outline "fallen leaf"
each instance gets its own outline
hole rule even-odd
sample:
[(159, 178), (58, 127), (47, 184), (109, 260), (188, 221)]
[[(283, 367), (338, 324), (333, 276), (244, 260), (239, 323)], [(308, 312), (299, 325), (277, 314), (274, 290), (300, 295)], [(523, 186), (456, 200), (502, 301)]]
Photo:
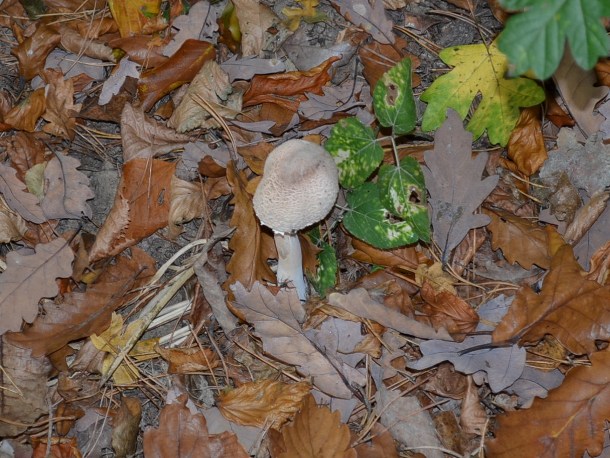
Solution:
[(211, 43), (197, 40), (186, 40), (179, 50), (163, 63), (153, 69), (142, 72), (138, 84), (138, 96), (142, 104), (143, 111), (148, 111), (159, 99), (168, 94), (173, 90), (192, 80), (206, 61), (215, 60), (215, 48)]
[(23, 132), (16, 132), (14, 136), (2, 138), (2, 146), (5, 147), (11, 162), (12, 167), (16, 169), (19, 180), (24, 181), (26, 172), (34, 166), (45, 162), (45, 146), (43, 142), (36, 138), (34, 134)]
[(332, 3), (339, 7), (340, 14), (355, 25), (362, 28), (372, 36), (374, 40), (382, 44), (392, 44), (396, 41), (393, 32), (393, 23), (386, 15), (384, 9), (384, 5), (382, 0), (354, 0), (350, 1), (344, 0), (333, 0)]
[(22, 101), (11, 109), (4, 117), (4, 122), (16, 129), (31, 132), (35, 131), (38, 120), (46, 110), (45, 92), (44, 88), (40, 88), (30, 93), (23, 101)]
[(598, 456), (602, 451), (604, 441), (605, 421), (610, 415), (610, 386), (607, 382), (607, 376), (610, 369), (610, 352), (606, 350), (590, 354), (591, 366), (582, 366), (571, 369), (561, 386), (550, 392), (546, 399), (536, 399), (530, 409), (508, 412), (497, 417), (498, 425), (494, 432), (496, 438), (486, 441), (486, 448), (490, 456), (511, 458), (517, 456), (526, 456), (549, 457), (568, 456), (581, 457), (586, 450), (593, 456)]
[(597, 103), (605, 98), (610, 89), (605, 86), (598, 86), (596, 74), (594, 70), (585, 70), (575, 62), (569, 50), (566, 50), (559, 66), (553, 75), (553, 79), (570, 113), (576, 122), (581, 131), (587, 137), (599, 131), (599, 128), (604, 119), (600, 114), (595, 112), (595, 107)]
[(121, 37), (128, 37), (132, 35), (137, 35), (145, 31), (146, 27), (155, 22), (158, 15), (160, 14), (161, 0), (109, 0), (108, 4), (111, 13), (118, 26)]
[(168, 237), (173, 238), (177, 237), (182, 231), (181, 226), (185, 223), (194, 219), (203, 217), (207, 203), (203, 191), (201, 183), (191, 183), (180, 179), (173, 175), (171, 179), (170, 204), (168, 219)]
[(59, 291), (56, 279), (69, 277), (72, 272), (72, 263), (74, 256), (67, 242), (62, 238), (57, 238), (51, 242), (37, 245), (32, 253), (23, 253), (19, 251), (11, 251), (6, 256), (6, 268), (0, 277), (0, 335), (10, 331), (20, 331), (23, 319), (28, 323), (32, 323), (38, 315), (38, 303), (41, 298), (56, 296)]
[(562, 245), (552, 258), (549, 272), (545, 278), (540, 294), (536, 294), (529, 286), (519, 288), (509, 311), (493, 332), (493, 342), (505, 342), (536, 343), (547, 334), (551, 334), (574, 354), (591, 354), (597, 350), (596, 340), (610, 341), (610, 332), (601, 324), (610, 321), (610, 290), (596, 282), (587, 280), (584, 272), (574, 257), (572, 249), (569, 245)]
[(31, 458), (44, 458), (48, 457), (59, 458), (79, 458), (82, 456), (78, 447), (77, 440), (75, 437), (51, 437), (50, 440), (46, 437), (42, 438), (35, 437), (32, 441), (33, 450), (32, 453)]
[(481, 405), (478, 390), (471, 377), (467, 377), (468, 383), (467, 390), (461, 406), (460, 424), (466, 434), (475, 434), (480, 435), (484, 434), (488, 419), (485, 409)]
[(308, 382), (288, 383), (267, 379), (259, 381), (246, 383), (233, 390), (223, 393), (219, 397), (217, 406), (225, 418), (237, 424), (243, 425), (263, 427), (270, 425), (272, 428), (279, 429), (301, 408), (304, 399), (310, 392), (311, 386)]
[(10, 51), (16, 56), (19, 62), (19, 72), (25, 80), (30, 80), (40, 73), (44, 68), (46, 58), (51, 51), (58, 45), (61, 39), (60, 35), (54, 27), (39, 21), (36, 28), (35, 32), (16, 47)]
[(213, 5), (207, 2), (198, 2), (190, 7), (187, 14), (183, 14), (173, 19), (171, 23), (172, 30), (177, 31), (170, 42), (163, 48), (163, 55), (168, 56), (172, 56), (187, 39), (214, 39), (214, 34), (218, 29), (217, 19), (218, 13), (218, 5)]
[(323, 353), (305, 336), (301, 324), (305, 317), (305, 312), (294, 290), (280, 290), (275, 297), (263, 286), (257, 282), (253, 286), (251, 291), (247, 291), (241, 283), (232, 284), (231, 289), (236, 297), (232, 305), (244, 318), (255, 327), (255, 334), (262, 339), (264, 351), (287, 364), (295, 365), (300, 373), (312, 378), (312, 383), (323, 392), (332, 396), (347, 399), (351, 398), (352, 392), (345, 384), (349, 378), (358, 379), (362, 375), (346, 364), (336, 360), (331, 364), (331, 359), (334, 355), (329, 352)]
[(534, 81), (524, 78), (505, 79), (505, 74), (508, 69), (508, 59), (498, 50), (496, 41), (489, 45), (482, 44), (455, 46), (442, 50), (439, 55), (444, 62), (455, 67), (449, 73), (438, 78), (434, 82), (421, 96), (421, 100), (428, 103), (422, 122), (422, 130), (427, 131), (435, 130), (443, 123), (448, 108), (454, 108), (462, 121), (466, 117), (477, 94), (482, 94), (481, 100), (470, 119), (467, 128), (477, 140), (486, 129), (490, 143), (506, 145), (511, 133), (519, 118), (519, 107), (535, 106), (545, 100), (544, 92)]
[(186, 348), (164, 348), (156, 345), (155, 350), (162, 358), (168, 362), (169, 366), (167, 370), (168, 374), (182, 374), (195, 372), (199, 372), (212, 369), (220, 365), (218, 358), (212, 350), (205, 348), (201, 348), (197, 346)]
[(529, 107), (522, 110), (518, 121), (510, 136), (507, 146), (508, 157), (516, 164), (519, 171), (528, 177), (538, 171), (548, 156), (542, 132), (541, 117), (540, 107)]
[(283, 73), (286, 69), (284, 62), (279, 59), (266, 59), (252, 56), (239, 58), (235, 55), (229, 59), (220, 64), (221, 68), (228, 74), (230, 83), (236, 80), (244, 80), (249, 81), (256, 75), (260, 75), (278, 73)]
[(456, 295), (446, 291), (435, 292), (432, 286), (428, 283), (424, 283), (420, 291), (420, 293), (425, 302), (423, 310), (430, 319), (435, 328), (445, 328), (455, 340), (460, 340), (475, 329), (478, 323), (479, 318), (475, 310), (465, 301)]
[(140, 423), (142, 416), (142, 403), (137, 397), (123, 396), (118, 410), (112, 412), (112, 439), (111, 441), (113, 450), (117, 457), (123, 457), (132, 456), (135, 454), (138, 443), (137, 441), (140, 427)]
[(53, 135), (72, 140), (74, 139), (76, 123), (75, 115), (81, 110), (81, 104), (74, 104), (74, 91), (72, 79), (65, 80), (62, 72), (52, 69), (45, 69), (43, 75), (47, 83), (45, 89), (46, 105), (46, 109), (42, 116), (48, 123), (43, 126), (44, 131)]
[(389, 431), (378, 423), (376, 423), (371, 430), (371, 443), (362, 443), (356, 446), (355, 448), (358, 458), (399, 458), (395, 443)]
[(0, 243), (7, 244), (13, 241), (20, 240), (27, 230), (27, 225), (21, 216), (10, 209), (1, 194), (0, 196)]
[(77, 29), (67, 26), (57, 28), (61, 36), (60, 44), (63, 49), (78, 56), (85, 56), (107, 62), (115, 62), (114, 50), (104, 42), (99, 40), (90, 33), (86, 32), (93, 30), (100, 25), (99, 21), (89, 21), (83, 35)]
[(422, 167), (427, 189), (430, 195), (429, 203), (432, 208), (431, 220), (434, 229), (433, 236), (441, 249), (443, 265), (447, 262), (451, 251), (461, 242), (470, 229), (487, 225), (491, 221), (487, 215), (473, 214), (498, 183), (499, 176), (495, 175), (480, 180), (487, 158), (487, 153), (480, 153), (472, 160), (472, 135), (464, 130), (461, 119), (455, 111), (449, 110), (446, 121), (438, 130), (435, 135), (434, 152), (428, 151), (424, 154), (426, 165)]
[(114, 96), (118, 94), (123, 86), (127, 77), (135, 78), (139, 78), (141, 73), (140, 66), (136, 63), (131, 61), (128, 57), (123, 57), (113, 69), (111, 73), (104, 82), (98, 100), (98, 105), (102, 106), (108, 104)]
[(187, 395), (183, 394), (178, 397), (177, 402), (166, 404), (161, 411), (159, 418), (159, 428), (148, 428), (144, 433), (143, 443), (145, 456), (149, 458), (166, 458), (170, 457), (191, 458), (206, 458), (217, 457), (248, 458), (249, 456), (237, 440), (235, 434), (227, 432), (215, 435), (209, 435), (205, 417), (199, 412), (192, 412), (187, 406)]
[(309, 395), (305, 399), (302, 409), (295, 417), (294, 422), (286, 426), (281, 432), (286, 450), (277, 457), (282, 458), (357, 458), (357, 451), (350, 446), (350, 432), (348, 427), (340, 422), (339, 412), (331, 412), (327, 406), (318, 406), (313, 396)]
[(0, 164), (0, 190), (10, 208), (28, 221), (36, 224), (40, 224), (46, 221), (44, 214), (38, 200), (34, 195), (24, 191), (25, 185), (16, 176), (16, 170), (3, 164)]
[(381, 250), (373, 247), (357, 239), (352, 239), (351, 244), (355, 251), (349, 255), (350, 257), (359, 261), (382, 266), (403, 268), (407, 270), (416, 270), (420, 262), (419, 255), (414, 246), (393, 249), (391, 250)]
[(239, 25), (239, 29), (241, 33), (241, 53), (243, 57), (255, 56), (260, 57), (269, 36), (268, 30), (275, 26), (279, 25), (280, 20), (269, 7), (256, 0), (234, 0), (235, 11)]
[(370, 43), (365, 44), (359, 48), (358, 55), (362, 61), (363, 67), (363, 73), (372, 91), (382, 75), (395, 66), (406, 57), (411, 59), (413, 72), (412, 77), (412, 87), (418, 86), (421, 82), (421, 78), (415, 71), (421, 63), (417, 57), (405, 52), (399, 53), (397, 49), (403, 50), (407, 45), (407, 40), (397, 36), (395, 45), (383, 44), (375, 41)]

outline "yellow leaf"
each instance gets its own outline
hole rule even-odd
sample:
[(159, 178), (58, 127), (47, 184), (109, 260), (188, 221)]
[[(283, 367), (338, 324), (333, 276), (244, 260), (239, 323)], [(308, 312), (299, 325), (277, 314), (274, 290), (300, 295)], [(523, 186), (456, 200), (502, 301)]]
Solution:
[(328, 16), (315, 10), (319, 4), (319, 0), (297, 0), (298, 3), (302, 4), (302, 7), (298, 8), (286, 7), (282, 9), (282, 14), (287, 17), (286, 26), (289, 30), (296, 31), (300, 24), (301, 19), (311, 23), (324, 21)]
[(109, 0), (108, 2), (112, 15), (118, 26), (121, 37), (126, 37), (140, 34), (146, 31), (145, 26), (150, 23), (154, 23), (160, 12), (161, 0)]

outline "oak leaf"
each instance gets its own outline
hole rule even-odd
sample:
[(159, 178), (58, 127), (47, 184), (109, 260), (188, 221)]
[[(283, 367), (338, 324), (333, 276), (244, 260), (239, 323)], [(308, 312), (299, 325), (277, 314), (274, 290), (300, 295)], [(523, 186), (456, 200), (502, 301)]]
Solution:
[(63, 238), (58, 238), (48, 243), (36, 245), (34, 253), (25, 254), (18, 251), (12, 251), (6, 255), (6, 261), (7, 267), (0, 277), (0, 335), (10, 331), (19, 331), (23, 320), (31, 324), (38, 315), (38, 303), (41, 298), (56, 296), (59, 291), (55, 278), (68, 278), (72, 272), (73, 253), (68, 244)]
[(288, 383), (268, 379), (262, 381), (246, 383), (233, 390), (220, 395), (218, 401), (218, 407), (224, 417), (233, 422), (242, 425), (263, 427), (269, 425), (274, 428), (279, 429), (298, 411), (302, 404), (303, 398), (309, 394), (311, 386), (308, 382)]
[(492, 334), (493, 342), (504, 342), (535, 343), (542, 339), (545, 334), (551, 334), (574, 354), (591, 354), (597, 350), (596, 340), (606, 341), (610, 340), (610, 332), (606, 325), (610, 320), (610, 289), (585, 278), (585, 273), (574, 257), (572, 249), (569, 245), (562, 245), (552, 257), (549, 273), (545, 277), (541, 292), (537, 295), (530, 287), (524, 286), (519, 289), (509, 310)]
[(499, 51), (495, 42), (488, 45), (482, 44), (455, 46), (442, 50), (439, 55), (444, 62), (455, 67), (449, 73), (438, 78), (434, 82), (421, 96), (421, 100), (428, 103), (422, 122), (422, 130), (427, 131), (435, 130), (443, 123), (447, 109), (452, 107), (463, 120), (468, 113), (475, 98), (478, 94), (482, 95), (481, 101), (475, 110), (468, 124), (468, 129), (477, 140), (486, 129), (491, 144), (506, 145), (513, 129), (519, 118), (519, 108), (536, 105), (545, 100), (544, 91), (532, 80), (521, 78), (506, 79), (505, 74), (508, 70), (508, 59)]
[(351, 438), (349, 428), (340, 422), (340, 415), (338, 411), (332, 412), (325, 406), (318, 406), (313, 396), (309, 395), (305, 399), (302, 409), (295, 417), (294, 422), (281, 430), (286, 452), (281, 453), (277, 458), (357, 458), (357, 451), (350, 446)]
[(426, 165), (422, 167), (427, 188), (430, 195), (429, 203), (432, 208), (432, 220), (434, 239), (441, 249), (443, 264), (447, 261), (450, 253), (462, 240), (470, 229), (487, 225), (491, 219), (487, 216), (473, 213), (494, 188), (500, 177), (496, 175), (480, 180), (487, 158), (487, 153), (480, 153), (472, 160), (472, 134), (464, 130), (461, 119), (455, 111), (448, 110), (447, 119), (435, 134), (434, 152), (428, 151), (424, 154)]
[(591, 366), (582, 366), (571, 369), (560, 387), (550, 392), (546, 399), (536, 399), (530, 409), (510, 412), (497, 416), (498, 425), (495, 431), (495, 439), (486, 441), (487, 452), (493, 457), (510, 458), (518, 456), (555, 457), (581, 457), (586, 449), (591, 456), (597, 456), (602, 452), (606, 427), (605, 422), (610, 416), (610, 386), (607, 381), (610, 370), (610, 352), (606, 350), (590, 354)]

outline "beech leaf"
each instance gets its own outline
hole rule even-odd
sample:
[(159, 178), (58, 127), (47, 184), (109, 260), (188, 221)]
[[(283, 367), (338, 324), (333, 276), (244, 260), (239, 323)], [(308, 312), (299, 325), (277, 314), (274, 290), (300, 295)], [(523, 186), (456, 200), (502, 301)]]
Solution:
[(18, 251), (13, 251), (7, 254), (6, 259), (7, 268), (0, 276), (0, 335), (10, 331), (19, 331), (23, 320), (31, 324), (38, 315), (38, 303), (41, 298), (56, 296), (59, 290), (55, 278), (68, 278), (72, 273), (72, 262), (75, 256), (64, 238), (58, 238), (48, 243), (36, 245), (34, 254), (24, 254)]

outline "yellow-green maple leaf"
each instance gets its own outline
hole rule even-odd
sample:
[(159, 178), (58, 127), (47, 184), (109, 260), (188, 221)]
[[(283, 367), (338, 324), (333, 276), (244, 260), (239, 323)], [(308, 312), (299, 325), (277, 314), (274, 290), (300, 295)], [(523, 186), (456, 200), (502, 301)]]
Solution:
[[(138, 331), (139, 320), (132, 321), (123, 332), (123, 327), (124, 321), (121, 315), (113, 313), (110, 327), (100, 335), (92, 334), (90, 338), (94, 346), (99, 350), (109, 353), (104, 359), (102, 366), (102, 371), (105, 375), (115, 358), (120, 352), (122, 348), (134, 333)], [(154, 358), (159, 355), (153, 349), (160, 339), (154, 338), (141, 341), (139, 341), (129, 353), (130, 357), (138, 361), (142, 361)], [(135, 365), (126, 363), (124, 360), (112, 376), (116, 385), (124, 385), (134, 383), (138, 380), (139, 373)]]
[(545, 99), (544, 92), (535, 81), (525, 78), (504, 78), (508, 67), (508, 61), (493, 42), (489, 45), (481, 44), (457, 46), (443, 49), (439, 55), (444, 62), (454, 67), (449, 73), (438, 78), (421, 96), (421, 100), (428, 103), (422, 122), (422, 130), (427, 131), (435, 130), (445, 121), (447, 108), (453, 108), (464, 120), (476, 96), (481, 94), (481, 100), (470, 119), (467, 128), (478, 139), (486, 129), (490, 143), (506, 145), (520, 114), (519, 107), (529, 107), (540, 103)]

